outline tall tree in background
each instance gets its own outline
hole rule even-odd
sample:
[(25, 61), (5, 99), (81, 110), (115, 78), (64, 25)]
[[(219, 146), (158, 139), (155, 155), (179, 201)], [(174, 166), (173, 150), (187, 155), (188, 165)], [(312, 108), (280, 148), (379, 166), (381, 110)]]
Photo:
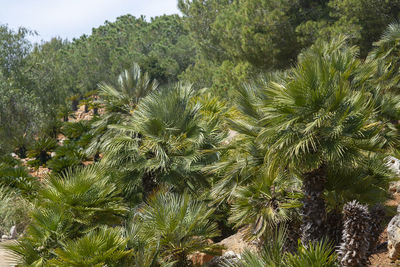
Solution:
[(156, 79), (162, 84), (176, 82), (179, 74), (184, 70), (193, 62), (194, 53), (194, 48), (188, 36), (187, 32), (183, 27), (182, 18), (176, 15), (168, 15), (152, 18), (148, 23), (144, 17), (136, 18), (130, 15), (126, 15), (117, 18), (115, 22), (106, 21), (104, 25), (93, 29), (90, 36), (85, 35), (73, 41), (66, 51), (65, 57), (75, 68), (75, 72), (76, 80), (74, 85), (81, 91), (85, 92), (94, 90), (99, 82), (103, 81), (110, 82), (122, 71), (131, 67), (132, 62), (137, 62), (145, 72), (149, 73), (151, 77)]
[(65, 102), (66, 98), (73, 94), (77, 93), (74, 89), (73, 83), (75, 83), (75, 79), (72, 67), (64, 50), (69, 45), (68, 41), (58, 38), (54, 38), (49, 41), (41, 44), (36, 44), (31, 52), (27, 57), (24, 67), (25, 76), (27, 80), (27, 85), (40, 99), (41, 105), (44, 113), (55, 113), (54, 109)]
[(383, 31), (385, 30), (389, 23), (392, 23), (398, 20), (400, 15), (400, 0), (332, 0), (328, 3), (332, 10), (331, 16), (335, 19), (335, 23), (333, 25), (335, 34), (339, 32), (349, 35), (352, 40), (352, 43), (360, 47), (361, 56), (365, 58), (372, 46), (373, 42), (378, 41)]
[[(370, 49), (373, 42), (378, 40), (381, 33), (387, 25), (397, 19), (399, 15), (399, 0), (334, 0), (312, 1), (296, 0), (292, 1), (284, 0), (267, 1), (263, 0), (228, 0), (224, 1), (208, 0), (179, 0), (178, 5), (184, 16), (186, 26), (198, 49), (195, 65), (188, 69), (182, 77), (201, 86), (211, 86), (223, 95), (225, 91), (237, 88), (244, 82), (250, 81), (255, 76), (260, 73), (276, 69), (286, 68), (295, 63), (297, 54), (303, 49), (308, 47), (318, 40), (329, 40), (340, 33), (349, 35), (351, 44), (360, 46), (361, 56), (365, 57)], [(229, 79), (223, 79), (234, 73)]]
[(22, 72), (26, 57), (29, 53), (31, 48), (31, 44), (26, 37), (34, 33), (25, 28), (20, 28), (16, 31), (8, 28), (7, 25), (0, 25), (0, 71), (4, 78), (8, 79), (13, 78), (19, 81), (23, 74)]

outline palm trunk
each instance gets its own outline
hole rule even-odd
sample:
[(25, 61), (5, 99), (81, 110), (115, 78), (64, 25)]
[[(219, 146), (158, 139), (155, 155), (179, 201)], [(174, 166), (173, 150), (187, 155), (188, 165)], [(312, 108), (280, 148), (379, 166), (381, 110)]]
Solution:
[(321, 165), (319, 168), (307, 173), (303, 173), (303, 185), (302, 190), (304, 195), (303, 200), (302, 214), (301, 239), (302, 243), (307, 246), (310, 242), (314, 242), (319, 240), (324, 237), (325, 233), (326, 213), (325, 206), (325, 202), (323, 198), (323, 191), (324, 193), (326, 179), (325, 166)]
[(78, 110), (78, 104), (79, 104), (78, 100), (74, 100), (76, 99), (72, 100), (71, 107), (72, 111), (74, 111), (74, 112)]
[(363, 267), (368, 265), (368, 253), (370, 246), (369, 241), (370, 237), (371, 223), (370, 224), (371, 218), (367, 206), (359, 204), (356, 200), (345, 204), (343, 208), (343, 212), (344, 224), (343, 229), (342, 242), (337, 252), (340, 264), (344, 267)]
[(373, 207), (370, 212), (371, 220), (370, 225), (371, 223), (371, 227), (369, 239), (369, 249), (368, 256), (369, 256), (376, 252), (379, 241), (379, 238), (384, 229), (383, 224), (383, 222), (385, 218), (385, 209), (383, 205), (379, 204)]
[(49, 157), (46, 151), (41, 151), (39, 154), (38, 158), (40, 163), (40, 165), (44, 165), (47, 161)]
[(27, 157), (26, 152), (27, 154), (27, 149), (25, 145), (21, 145), (23, 146), (18, 147), (15, 152), (19, 157), (20, 158), (22, 159)]
[(99, 162), (100, 160), (100, 156), (99, 152), (96, 152), (93, 158), (94, 162)]
[(331, 241), (333, 246), (339, 246), (341, 242), (342, 238), (343, 224), (343, 217), (341, 212), (337, 210), (331, 210), (327, 215), (327, 236), (329, 240), (330, 241)]
[(188, 259), (186, 254), (183, 252), (184, 253), (179, 253), (176, 257), (176, 263), (172, 266), (177, 267), (189, 267), (194, 266), (192, 261)]
[[(291, 254), (296, 253), (296, 252), (298, 248), (298, 241), (300, 237), (300, 221), (296, 219), (293, 219), (288, 222), (284, 224), (283, 224), (286, 229), (286, 238), (287, 236), (284, 246), (284, 251), (286, 252), (293, 253)], [(280, 226), (278, 224), (278, 230)]]
[(145, 173), (142, 177), (143, 196), (143, 200), (147, 199), (148, 196), (153, 192), (154, 192), (157, 187), (157, 183), (155, 178), (154, 177), (151, 173)]

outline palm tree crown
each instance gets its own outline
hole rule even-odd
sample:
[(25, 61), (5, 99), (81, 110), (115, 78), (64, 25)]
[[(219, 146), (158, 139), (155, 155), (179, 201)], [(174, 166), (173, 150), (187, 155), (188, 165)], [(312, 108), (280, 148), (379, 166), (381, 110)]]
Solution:
[(129, 123), (113, 125), (112, 128), (120, 133), (108, 141), (104, 158), (104, 162), (112, 166), (119, 166), (125, 168), (126, 172), (134, 179), (142, 179), (144, 191), (150, 193), (159, 183), (170, 183), (180, 190), (187, 187), (194, 192), (203, 185), (207, 185), (207, 181), (201, 171), (203, 166), (217, 160), (217, 154), (213, 149), (225, 138), (225, 131), (219, 129), (219, 124), (207, 119), (200, 111), (202, 107), (199, 103), (192, 101), (192, 97), (195, 93), (190, 86), (179, 84), (173, 88), (152, 94), (142, 100), (136, 111), (132, 116)]

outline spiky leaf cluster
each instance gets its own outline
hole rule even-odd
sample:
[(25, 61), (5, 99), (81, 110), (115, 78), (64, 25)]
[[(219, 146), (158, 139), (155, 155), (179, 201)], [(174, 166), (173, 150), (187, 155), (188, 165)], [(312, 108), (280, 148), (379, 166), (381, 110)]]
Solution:
[(30, 149), (27, 153), (27, 156), (35, 159), (31, 161), (28, 163), (33, 166), (40, 166), (46, 164), (46, 163), (51, 157), (50, 158), (50, 153), (56, 149), (57, 145), (57, 143), (55, 139), (47, 137), (42, 137), (35, 141)]
[(21, 263), (28, 264), (43, 264), (48, 260), (54, 258), (54, 250), (62, 247), (67, 241), (82, 237), (85, 233), (102, 226), (107, 225), (114, 225), (120, 223), (122, 219), (122, 215), (126, 214), (126, 207), (122, 204), (122, 200), (118, 195), (118, 191), (113, 183), (109, 181), (107, 176), (104, 171), (96, 166), (91, 166), (83, 169), (66, 172), (61, 175), (53, 175), (48, 177), (42, 190), (38, 194), (38, 200), (31, 214), (31, 222), (26, 230), (26, 235), (18, 240), (17, 244), (10, 244), (9, 249), (19, 258)]
[(104, 114), (93, 123), (93, 128), (91, 132), (94, 137), (90, 145), (87, 150), (87, 153), (92, 156), (104, 148), (104, 144), (106, 141), (114, 136), (115, 132), (107, 127), (113, 124), (123, 123), (135, 111), (140, 100), (152, 92), (158, 90), (158, 83), (156, 80), (152, 80), (147, 73), (143, 73), (138, 64), (134, 63), (132, 67), (128, 70), (125, 70), (119, 75), (115, 84), (100, 83), (99, 88), (99, 98), (96, 103), (98, 105), (104, 108)]
[(271, 236), (265, 243), (263, 248), (258, 252), (245, 251), (242, 255), (241, 260), (237, 263), (227, 263), (222, 266), (231, 267), (262, 267), (266, 266), (279, 267), (283, 267), (287, 266), (292, 267), (318, 267), (322, 266), (331, 267), (337, 266), (335, 253), (332, 253), (333, 247), (329, 243), (322, 240), (316, 243), (311, 243), (307, 246), (299, 245), (295, 253), (292, 253), (285, 251), (286, 233), (282, 228)]
[[(279, 176), (274, 178), (268, 177), (262, 177), (256, 180), (252, 183), (245, 186), (239, 186), (235, 191), (232, 198), (231, 215), (228, 220), (233, 223), (238, 228), (247, 225), (251, 225), (248, 229), (249, 238), (256, 238), (265, 237), (270, 233), (271, 229), (275, 229), (280, 224), (288, 222), (296, 216), (296, 208), (301, 207), (299, 200), (301, 194), (286, 187), (288, 185), (278, 179), (285, 179), (286, 177)], [(289, 229), (294, 231), (297, 229)]]
[(294, 164), (296, 168), (308, 171), (318, 168), (322, 164), (351, 164), (364, 156), (363, 151), (373, 149), (379, 145), (379, 138), (376, 133), (380, 128), (378, 122), (374, 124), (374, 106), (371, 98), (360, 90), (360, 84), (354, 82), (353, 78), (359, 70), (361, 62), (356, 58), (356, 48), (347, 46), (345, 37), (327, 43), (317, 44), (300, 56), (298, 64), (286, 81), (278, 83), (270, 83), (265, 89), (268, 96), (264, 109), (265, 113), (261, 122), (264, 127), (259, 137), (268, 148), (267, 156), (280, 165), (284, 162), (288, 164)]
[(128, 259), (132, 251), (126, 250), (127, 240), (123, 235), (122, 229), (118, 228), (107, 228), (103, 227), (88, 233), (88, 234), (83, 237), (76, 240), (71, 240), (67, 242), (62, 247), (55, 250), (56, 258), (50, 261), (48, 264), (61, 267), (76, 266), (115, 266), (115, 267), (124, 265), (124, 260)]
[(187, 261), (187, 256), (194, 252), (201, 251), (211, 253), (218, 247), (210, 243), (208, 239), (215, 237), (219, 234), (216, 224), (210, 221), (210, 216), (214, 211), (201, 202), (191, 199), (190, 195), (186, 193), (182, 194), (173, 193), (166, 189), (162, 190), (149, 197), (146, 202), (141, 205), (133, 219), (132, 224), (136, 226), (130, 234), (136, 236), (135, 240), (143, 240), (143, 244), (147, 250), (159, 251), (162, 260), (168, 262), (178, 261), (181, 265)]
[(117, 124), (112, 126), (118, 133), (115, 137), (106, 141), (106, 149), (103, 161), (109, 166), (119, 166), (121, 170), (131, 177), (130, 179), (142, 181), (144, 189), (144, 194), (149, 194), (158, 184), (165, 183), (174, 185), (177, 189), (182, 190), (187, 187), (194, 192), (209, 184), (202, 172), (203, 166), (218, 160), (218, 155), (214, 148), (224, 139), (224, 132), (218, 128), (218, 124), (212, 123), (201, 115), (201, 104), (192, 101), (195, 92), (190, 86), (179, 84), (174, 87), (149, 95), (143, 99), (129, 121), (123, 124)]

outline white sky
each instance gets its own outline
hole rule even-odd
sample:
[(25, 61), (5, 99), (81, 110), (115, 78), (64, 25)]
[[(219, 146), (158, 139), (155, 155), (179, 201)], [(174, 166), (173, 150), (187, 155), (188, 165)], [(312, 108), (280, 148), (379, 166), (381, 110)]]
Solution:
[(103, 24), (105, 20), (114, 21), (119, 16), (129, 14), (138, 17), (143, 14), (148, 19), (155, 16), (178, 13), (177, 0), (0, 0), (0, 24), (8, 24), (9, 27), (15, 29), (21, 26), (37, 31), (39, 36), (30, 39), (33, 41), (48, 40), (53, 37), (57, 36), (71, 40), (84, 34), (90, 34), (92, 28)]

